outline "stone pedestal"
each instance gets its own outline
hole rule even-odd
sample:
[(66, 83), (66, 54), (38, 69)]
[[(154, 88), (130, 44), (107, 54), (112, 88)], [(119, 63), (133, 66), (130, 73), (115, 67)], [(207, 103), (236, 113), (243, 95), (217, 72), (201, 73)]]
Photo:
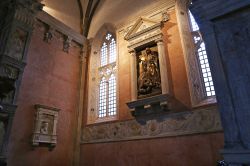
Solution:
[(225, 161), (230, 164), (234, 166), (238, 166), (237, 165), (241, 166), (242, 163), (247, 164), (249, 164), (250, 162), (250, 150), (234, 150), (230, 149), (232, 150), (223, 149), (222, 151), (221, 149), (221, 153), (223, 156)]

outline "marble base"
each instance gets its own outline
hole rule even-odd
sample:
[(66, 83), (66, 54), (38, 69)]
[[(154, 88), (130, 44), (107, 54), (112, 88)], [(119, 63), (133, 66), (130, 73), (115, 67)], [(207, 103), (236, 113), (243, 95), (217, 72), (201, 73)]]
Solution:
[(244, 164), (246, 165), (250, 165), (250, 150), (236, 150), (228, 149), (224, 149), (219, 152), (223, 155), (224, 159), (229, 165), (230, 166), (236, 166)]

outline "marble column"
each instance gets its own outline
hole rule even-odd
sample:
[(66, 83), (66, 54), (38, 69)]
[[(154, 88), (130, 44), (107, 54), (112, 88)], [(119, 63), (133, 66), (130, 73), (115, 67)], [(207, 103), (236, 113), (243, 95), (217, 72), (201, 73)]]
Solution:
[(160, 70), (161, 82), (162, 94), (169, 94), (170, 92), (168, 79), (169, 79), (168, 77), (167, 64), (165, 50), (165, 48), (164, 43), (162, 39), (157, 39), (159, 40), (156, 40), (158, 50), (159, 60)]
[(130, 56), (130, 63), (131, 67), (130, 65), (131, 71), (131, 101), (136, 101), (137, 99), (137, 76), (136, 61), (136, 51), (134, 49), (130, 49), (132, 50), (129, 50)]

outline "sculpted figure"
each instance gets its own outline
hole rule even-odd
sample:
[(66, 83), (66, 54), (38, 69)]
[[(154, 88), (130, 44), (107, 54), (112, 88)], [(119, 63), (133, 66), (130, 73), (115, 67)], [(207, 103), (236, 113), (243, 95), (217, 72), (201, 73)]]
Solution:
[(151, 51), (151, 49), (150, 48), (146, 48), (146, 54), (142, 54), (139, 58), (139, 68), (138, 87), (139, 87), (138, 90), (139, 94), (143, 94), (143, 95), (152, 93), (152, 89), (155, 88), (160, 88), (160, 78), (158, 62), (158, 57), (156, 52)]
[(48, 122), (43, 121), (41, 125), (40, 132), (43, 134), (48, 134), (48, 130), (49, 124)]

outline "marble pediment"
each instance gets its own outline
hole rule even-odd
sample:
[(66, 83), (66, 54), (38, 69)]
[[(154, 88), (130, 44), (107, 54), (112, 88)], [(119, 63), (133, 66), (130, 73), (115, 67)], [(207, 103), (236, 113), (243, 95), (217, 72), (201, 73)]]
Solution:
[(140, 17), (135, 23), (125, 36), (125, 40), (129, 40), (146, 32), (151, 31), (149, 30), (156, 28), (154, 27), (159, 27), (161, 24), (161, 22), (158, 22), (154, 20), (146, 18)]

